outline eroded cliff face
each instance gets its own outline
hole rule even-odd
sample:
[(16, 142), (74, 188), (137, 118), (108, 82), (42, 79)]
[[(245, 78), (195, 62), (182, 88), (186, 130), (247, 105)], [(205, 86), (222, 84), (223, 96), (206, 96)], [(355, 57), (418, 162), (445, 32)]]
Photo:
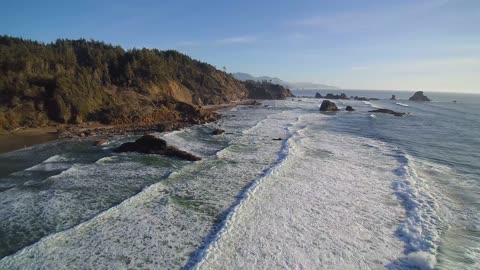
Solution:
[(255, 99), (285, 99), (288, 97), (294, 97), (293, 93), (289, 89), (277, 84), (273, 84), (268, 82), (245, 81), (244, 83), (248, 91), (248, 98)]

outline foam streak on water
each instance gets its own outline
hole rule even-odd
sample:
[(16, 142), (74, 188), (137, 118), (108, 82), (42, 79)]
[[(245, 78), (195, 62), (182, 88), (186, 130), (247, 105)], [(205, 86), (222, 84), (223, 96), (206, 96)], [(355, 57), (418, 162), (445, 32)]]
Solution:
[[(287, 145), (288, 158), (284, 160), (262, 179), (255, 192), (242, 203), (233, 216), (197, 267), (201, 269), (224, 269), (245, 268), (268, 269), (363, 269), (381, 268), (402, 255), (402, 242), (393, 234), (403, 213), (403, 209), (391, 192), (390, 186), (395, 176), (391, 169), (399, 164), (394, 158), (385, 159), (383, 145), (370, 140), (358, 140), (354, 138), (340, 136), (317, 129), (310, 128), (312, 124), (321, 122), (321, 115), (316, 115), (305, 115), (295, 128), (300, 130), (290, 138)], [(365, 158), (358, 159), (358, 154)]]
[[(279, 152), (277, 160), (268, 168), (264, 172), (260, 177), (252, 181), (250, 185), (246, 187), (238, 197), (237, 201), (225, 212), (225, 216), (218, 226), (218, 230), (214, 230), (211, 234), (207, 236), (204, 246), (200, 248), (190, 262), (184, 268), (191, 268), (195, 269), (199, 268), (208, 260), (209, 256), (219, 248), (219, 243), (222, 237), (229, 233), (237, 216), (241, 214), (242, 209), (255, 194), (260, 185), (268, 178), (270, 177), (279, 166), (288, 159), (290, 144), (291, 139), (302, 130), (292, 131), (291, 127), (288, 128), (286, 128), (287, 132), (287, 138), (282, 142), (282, 146)], [(262, 120), (259, 124), (264, 122)]]

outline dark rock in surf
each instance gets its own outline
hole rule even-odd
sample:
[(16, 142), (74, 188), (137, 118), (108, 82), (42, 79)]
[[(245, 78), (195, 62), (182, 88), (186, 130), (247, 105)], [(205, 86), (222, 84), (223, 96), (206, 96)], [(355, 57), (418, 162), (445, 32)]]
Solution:
[(214, 131), (213, 129), (212, 135), (221, 135), (225, 133), (225, 131), (221, 129), (215, 129)]
[(105, 139), (100, 139), (102, 140), (98, 140), (93, 143), (94, 146), (101, 146), (107, 143), (109, 141)]
[(123, 144), (117, 148), (112, 151), (120, 153), (123, 152), (137, 152), (147, 154), (156, 154), (179, 158), (184, 160), (195, 161), (201, 160), (201, 158), (184, 151), (180, 150), (173, 146), (168, 146), (165, 140), (156, 137), (152, 135), (145, 135), (133, 142), (128, 142)]
[(396, 100), (396, 95), (392, 95), (391, 99), (389, 100)]
[(315, 96), (315, 98), (322, 98), (322, 95), (320, 93), (316, 93)]
[(284, 139), (281, 138), (274, 138), (271, 140), (280, 141)]
[(402, 116), (406, 114), (401, 112), (396, 112), (392, 110), (386, 109), (376, 109), (378, 110), (373, 110), (368, 112), (380, 113), (384, 113), (391, 114), (395, 116)]
[(258, 106), (262, 105), (262, 103), (257, 101), (258, 100), (253, 100), (246, 102), (242, 105)]
[(422, 101), (424, 102), (431, 101), (428, 97), (424, 95), (423, 91), (418, 91), (416, 92), (415, 92), (413, 96), (408, 99), (411, 101)]
[(328, 100), (324, 100), (321, 105), (320, 110), (320, 111), (329, 112), (333, 112), (338, 111), (338, 108), (335, 103), (332, 102)]
[(347, 106), (345, 110), (351, 112), (351, 111), (355, 111), (355, 109), (351, 106)]

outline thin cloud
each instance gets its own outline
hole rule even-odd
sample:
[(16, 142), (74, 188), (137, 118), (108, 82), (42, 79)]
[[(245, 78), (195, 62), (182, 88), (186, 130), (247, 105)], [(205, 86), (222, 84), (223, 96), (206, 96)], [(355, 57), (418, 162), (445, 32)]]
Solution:
[(233, 44), (248, 44), (255, 43), (257, 40), (257, 38), (253, 36), (238, 36), (234, 37), (231, 37), (217, 40), (217, 42), (215, 43), (222, 44), (226, 44), (224, 45)]
[(225, 45), (247, 44), (251, 44), (257, 42), (257, 38), (254, 36), (236, 36), (232, 37), (224, 38), (220, 39), (216, 39), (208, 41), (199, 41), (187, 40), (181, 41), (177, 43), (177, 46), (182, 47), (198, 47)]
[(446, 57), (444, 58), (411, 59), (395, 62), (374, 64), (370, 66), (352, 66), (350, 69), (357, 72), (371, 70), (382, 73), (399, 74), (416, 74), (431, 73), (444, 72), (448, 70), (452, 72), (456, 70), (471, 71), (476, 70), (480, 70), (480, 57)]
[(418, 18), (423, 13), (429, 12), (433, 9), (442, 7), (455, 1), (456, 0), (425, 0), (413, 3), (403, 4), (388, 7), (359, 11), (350, 11), (340, 12), (333, 14), (324, 14), (308, 17), (298, 20), (288, 22), (289, 25), (304, 27), (313, 28), (338, 32), (355, 31), (365, 29), (363, 30), (368, 30), (389, 25), (395, 25), (409, 18)]
[(425, 59), (413, 60), (394, 63), (380, 67), (384, 70), (390, 70), (393, 72), (407, 72), (416, 73), (445, 71), (450, 70), (450, 71), (461, 70), (480, 70), (480, 57), (445, 57), (447, 58)]
[(363, 71), (368, 70), (371, 68), (367, 66), (354, 66), (350, 68), (352, 69), (350, 70), (355, 71)]
[(288, 40), (294, 41), (296, 42), (300, 41), (304, 41), (310, 38), (311, 38), (311, 36), (307, 34), (300, 32), (294, 32), (292, 33), (291, 33), (286, 36)]

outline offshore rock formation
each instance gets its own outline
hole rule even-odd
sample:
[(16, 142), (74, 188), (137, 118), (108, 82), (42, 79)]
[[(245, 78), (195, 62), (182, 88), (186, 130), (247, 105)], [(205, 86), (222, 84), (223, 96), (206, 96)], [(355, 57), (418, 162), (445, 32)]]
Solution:
[(113, 151), (118, 153), (125, 152), (137, 152), (147, 154), (156, 154), (169, 156), (191, 161), (197, 161), (202, 159), (187, 152), (180, 150), (173, 146), (168, 146), (165, 140), (156, 137), (152, 135), (145, 135), (134, 142), (128, 142), (123, 144)]
[(396, 95), (392, 95), (391, 99), (389, 100), (396, 100)]
[(422, 101), (424, 102), (431, 101), (428, 97), (424, 95), (423, 91), (418, 91), (416, 92), (415, 92), (413, 96), (408, 99), (411, 101)]
[(340, 95), (336, 95), (329, 93), (325, 96), (323, 96), (319, 93), (316, 93), (315, 98), (319, 98), (332, 99), (342, 99), (346, 100), (350, 99), (348, 97), (345, 93), (341, 93)]
[(386, 109), (376, 109), (378, 110), (373, 110), (368, 112), (381, 113), (391, 114), (395, 116), (402, 116), (406, 114), (401, 112), (396, 112), (392, 110)]
[(351, 106), (347, 106), (345, 110), (351, 112), (351, 111), (355, 111), (355, 109)]
[(320, 111), (329, 112), (333, 112), (338, 111), (338, 108), (335, 103), (332, 102), (328, 100), (324, 100), (321, 105), (320, 110)]
[(374, 98), (360, 97), (357, 96), (353, 97), (353, 96), (350, 98), (358, 101), (368, 101), (375, 100), (379, 100), (378, 98)]

